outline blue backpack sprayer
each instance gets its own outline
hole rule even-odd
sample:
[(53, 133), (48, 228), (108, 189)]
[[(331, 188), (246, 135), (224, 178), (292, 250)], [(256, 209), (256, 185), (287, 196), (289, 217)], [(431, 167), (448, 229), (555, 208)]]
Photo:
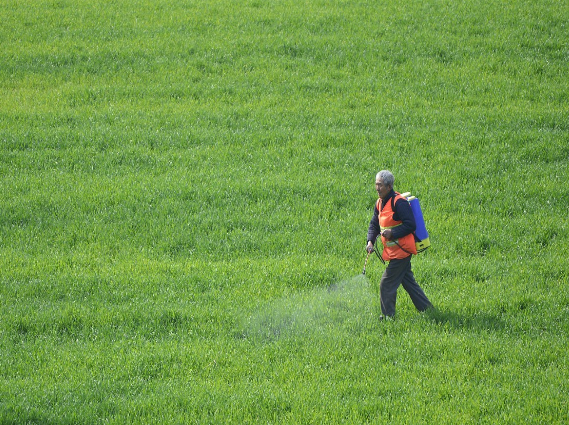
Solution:
[[(423, 252), (430, 247), (430, 242), (428, 233), (425, 224), (419, 200), (416, 196), (411, 196), (411, 192), (406, 192), (401, 194), (409, 202), (416, 224), (416, 229), (414, 233), (415, 237), (415, 242), (417, 253)], [(371, 251), (367, 253), (362, 274), (365, 275), (367, 263)], [(374, 251), (380, 260), (384, 262), (379, 252), (375, 246), (373, 251)]]
[(425, 224), (422, 212), (420, 205), (419, 199), (414, 196), (410, 196), (410, 192), (406, 192), (401, 195), (406, 198), (410, 205), (415, 219), (416, 225), (415, 235), (416, 237), (416, 248), (418, 253), (423, 251), (430, 247), (429, 236)]

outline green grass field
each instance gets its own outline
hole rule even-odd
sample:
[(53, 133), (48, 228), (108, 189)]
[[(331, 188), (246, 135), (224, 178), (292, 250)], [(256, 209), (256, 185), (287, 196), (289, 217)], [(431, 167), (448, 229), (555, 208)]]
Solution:
[[(0, 424), (261, 424), (563, 424), (569, 422), (569, 241), (569, 3), (564, 0), (294, 1), (222, 0), (2, 0), (0, 8)], [(376, 198), (374, 174), (384, 167), (396, 174), (395, 190), (413, 192), (421, 201), (433, 248), (413, 259), (414, 274), (437, 309), (427, 314), (418, 313), (401, 288), (395, 321), (380, 321), (378, 282), (385, 266), (372, 256), (362, 277), (367, 229)]]

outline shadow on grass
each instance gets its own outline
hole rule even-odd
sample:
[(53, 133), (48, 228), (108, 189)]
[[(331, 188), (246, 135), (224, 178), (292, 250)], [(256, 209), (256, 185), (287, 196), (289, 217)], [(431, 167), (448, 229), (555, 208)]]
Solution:
[(456, 312), (439, 310), (435, 308), (431, 308), (424, 313), (426, 318), (438, 325), (444, 327), (458, 329), (470, 329), (476, 331), (501, 331), (506, 329), (506, 325), (500, 318), (481, 312), (476, 312), (471, 315), (465, 314), (460, 314)]

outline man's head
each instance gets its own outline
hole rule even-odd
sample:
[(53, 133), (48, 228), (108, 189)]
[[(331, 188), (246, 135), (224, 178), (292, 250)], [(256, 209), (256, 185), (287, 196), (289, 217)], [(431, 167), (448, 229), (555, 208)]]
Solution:
[(376, 190), (380, 198), (384, 198), (390, 193), (393, 188), (394, 180), (394, 176), (389, 170), (383, 170), (377, 173), (376, 178), (375, 184)]

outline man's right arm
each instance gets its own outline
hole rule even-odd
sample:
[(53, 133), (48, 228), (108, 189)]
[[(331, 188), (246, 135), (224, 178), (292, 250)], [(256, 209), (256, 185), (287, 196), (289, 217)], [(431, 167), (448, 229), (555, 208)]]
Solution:
[(369, 225), (367, 237), (368, 245), (369, 247), (369, 242), (370, 242), (375, 245), (375, 242), (380, 233), (379, 218), (378, 220), (379, 214), (379, 212), (376, 205), (374, 208), (374, 213), (371, 220)]

